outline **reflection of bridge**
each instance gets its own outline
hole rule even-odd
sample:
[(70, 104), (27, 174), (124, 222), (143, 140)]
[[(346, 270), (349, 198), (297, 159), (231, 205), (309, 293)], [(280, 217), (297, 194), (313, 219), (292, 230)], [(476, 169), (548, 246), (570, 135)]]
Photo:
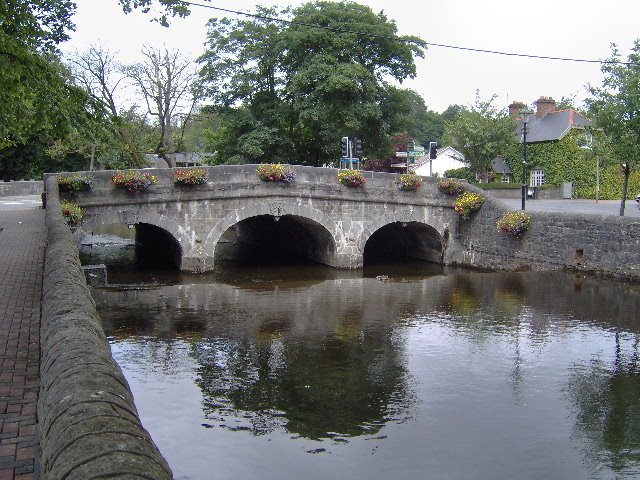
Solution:
[[(256, 165), (207, 167), (209, 178), (208, 184), (194, 187), (174, 186), (170, 169), (147, 170), (159, 177), (148, 193), (134, 195), (115, 188), (110, 182), (110, 172), (93, 172), (94, 187), (91, 191), (77, 194), (77, 200), (86, 210), (82, 228), (87, 231), (109, 224), (136, 225), (136, 237), (146, 248), (158, 250), (164, 255), (170, 252), (175, 264), (182, 270), (200, 272), (211, 270), (218, 242), (227, 230), (234, 229), (240, 243), (283, 248), (287, 253), (339, 268), (360, 268), (363, 264), (365, 250), (383, 251), (435, 262), (504, 270), (525, 269), (545, 270), (567, 268), (634, 279), (640, 278), (640, 223), (625, 217), (547, 213), (534, 213), (530, 228), (521, 240), (511, 238), (496, 230), (496, 221), (507, 208), (505, 204), (488, 196), (482, 208), (468, 220), (462, 220), (453, 209), (453, 198), (438, 192), (436, 178), (425, 178), (422, 188), (416, 192), (401, 192), (396, 185), (399, 176), (385, 173), (364, 172), (367, 182), (362, 188), (348, 188), (337, 183), (337, 170), (297, 166), (297, 178), (290, 184), (263, 182), (256, 176)], [(467, 190), (480, 191), (470, 185)]]
[(337, 184), (337, 170), (296, 166), (297, 178), (290, 184), (260, 181), (255, 172), (256, 166), (208, 167), (209, 184), (193, 187), (172, 185), (171, 169), (149, 171), (158, 177), (158, 182), (145, 194), (129, 194), (112, 186), (109, 172), (94, 173), (94, 187), (90, 192), (78, 194), (78, 201), (86, 209), (82, 227), (86, 232), (108, 223), (136, 225), (138, 239), (151, 248), (161, 246), (171, 251), (177, 264), (182, 270), (202, 272), (212, 269), (216, 246), (222, 235), (233, 226), (241, 243), (260, 244), (278, 243), (294, 254), (331, 266), (341, 268), (358, 268), (362, 266), (365, 247), (376, 244), (382, 249), (396, 248), (412, 257), (443, 263), (461, 263), (460, 252), (462, 246), (453, 241), (449, 232), (456, 229), (460, 219), (453, 209), (452, 198), (439, 193), (435, 179), (426, 178), (422, 188), (416, 192), (402, 192), (396, 187), (397, 175), (366, 172), (367, 184), (360, 188), (350, 188)]

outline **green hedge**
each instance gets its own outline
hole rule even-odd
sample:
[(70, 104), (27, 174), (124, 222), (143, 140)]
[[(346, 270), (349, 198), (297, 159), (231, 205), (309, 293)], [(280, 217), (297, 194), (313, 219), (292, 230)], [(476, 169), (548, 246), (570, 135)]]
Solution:
[(466, 180), (470, 183), (476, 182), (475, 172), (469, 167), (462, 167), (462, 168), (447, 170), (444, 175), (447, 178), (451, 178), (462, 179)]
[(475, 186), (484, 190), (503, 189), (521, 189), (521, 183), (512, 183), (492, 182), (489, 183), (474, 183), (474, 187)]

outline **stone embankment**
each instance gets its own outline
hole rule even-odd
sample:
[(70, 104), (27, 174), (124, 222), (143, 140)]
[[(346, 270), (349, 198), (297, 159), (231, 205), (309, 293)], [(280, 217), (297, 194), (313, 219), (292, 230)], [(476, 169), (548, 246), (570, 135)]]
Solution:
[(42, 304), (41, 347), (41, 385), (38, 406), (42, 450), (41, 475), (43, 479), (87, 480), (97, 478), (121, 478), (172, 479), (171, 469), (140, 422), (129, 387), (119, 367), (113, 359), (81, 267), (76, 246), (61, 214), (56, 181), (54, 176), (48, 180), (46, 220), (47, 233)]

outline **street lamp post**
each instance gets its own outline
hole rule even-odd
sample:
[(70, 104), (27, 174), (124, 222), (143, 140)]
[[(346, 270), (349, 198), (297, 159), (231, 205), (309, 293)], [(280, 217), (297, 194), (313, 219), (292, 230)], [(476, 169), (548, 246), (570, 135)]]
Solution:
[(527, 125), (533, 112), (525, 108), (520, 112), (520, 116), (522, 123), (523, 147), (523, 155), (522, 176), (521, 199), (521, 209), (525, 210), (527, 192), (528, 188), (526, 180), (527, 158)]

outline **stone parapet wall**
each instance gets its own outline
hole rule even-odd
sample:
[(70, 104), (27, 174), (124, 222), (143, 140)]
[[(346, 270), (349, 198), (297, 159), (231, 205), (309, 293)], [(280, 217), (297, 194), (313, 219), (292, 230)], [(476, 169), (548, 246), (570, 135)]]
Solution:
[(9, 196), (40, 195), (44, 190), (44, 185), (42, 181), (29, 180), (31, 181), (20, 181), (0, 182), (0, 197)]
[[(516, 271), (521, 270), (557, 270), (564, 269), (640, 282), (640, 220), (636, 218), (601, 215), (537, 212), (527, 212), (531, 217), (530, 227), (520, 240), (497, 230), (496, 222), (505, 210), (497, 203), (487, 203), (468, 221), (460, 220), (455, 234), (462, 248), (452, 263), (492, 270)], [(467, 185), (468, 190), (483, 191)]]
[(113, 359), (80, 264), (77, 250), (69, 229), (62, 218), (55, 179), (48, 180), (46, 217), (47, 241), (43, 287), (41, 331), (41, 385), (38, 406), (42, 451), (41, 476), (44, 480), (53, 479), (129, 478), (172, 479), (172, 473), (167, 463), (140, 422), (129, 387), (119, 367)]

